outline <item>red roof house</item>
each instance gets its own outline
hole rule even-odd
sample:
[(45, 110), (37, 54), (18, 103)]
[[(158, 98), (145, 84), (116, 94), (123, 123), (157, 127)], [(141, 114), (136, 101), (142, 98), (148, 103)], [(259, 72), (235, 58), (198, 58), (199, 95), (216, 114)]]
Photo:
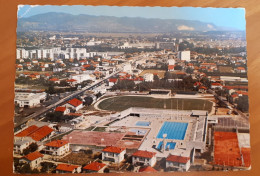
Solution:
[(83, 102), (79, 100), (76, 98), (73, 99), (69, 101), (65, 104), (66, 107), (71, 108), (76, 111), (77, 111), (83, 107)]
[(34, 152), (29, 154), (22, 157), (19, 161), (19, 162), (24, 163), (25, 163), (29, 164), (31, 168), (35, 168), (41, 165), (39, 164), (42, 162), (44, 154), (43, 156), (40, 152), (36, 151)]
[(148, 166), (146, 167), (141, 168), (140, 167), (139, 172), (156, 172), (158, 171), (150, 166)]
[(127, 149), (118, 147), (112, 146), (108, 146), (102, 150), (102, 160), (107, 161), (111, 161), (117, 163), (119, 163), (124, 160), (124, 156), (126, 152), (126, 150)]
[(170, 154), (166, 159), (166, 168), (174, 168), (178, 170), (179, 171), (188, 171), (188, 170), (190, 167), (190, 158), (188, 157), (173, 155)]
[(27, 128), (14, 136), (19, 137), (30, 137), (34, 140), (37, 141), (41, 141), (48, 137), (48, 136), (52, 135), (53, 129), (47, 126), (38, 127), (34, 125), (32, 126), (31, 126)]
[(65, 114), (69, 114), (70, 112), (71, 111), (67, 108), (62, 106), (60, 106), (56, 108), (55, 111), (56, 112), (62, 112), (65, 116)]
[(103, 173), (103, 172), (105, 168), (106, 164), (97, 162), (93, 162), (89, 164), (84, 167), (83, 168), (83, 172), (87, 173), (92, 172), (96, 172)]
[(56, 168), (56, 173), (80, 173), (81, 171), (81, 166), (74, 165), (68, 164), (58, 164), (58, 166)]
[(156, 156), (155, 158), (156, 153), (154, 152), (152, 152), (139, 150), (137, 151), (136, 152), (132, 154), (132, 164), (137, 165), (151, 166), (153, 167), (156, 163)]

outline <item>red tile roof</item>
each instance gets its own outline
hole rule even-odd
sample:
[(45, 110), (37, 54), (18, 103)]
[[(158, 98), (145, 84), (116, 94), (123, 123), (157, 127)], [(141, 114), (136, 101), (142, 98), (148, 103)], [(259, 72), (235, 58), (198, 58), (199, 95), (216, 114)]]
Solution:
[(139, 157), (150, 158), (154, 157), (156, 154), (155, 152), (152, 152), (139, 150), (132, 154), (132, 156), (134, 156)]
[(61, 140), (56, 140), (52, 141), (44, 145), (46, 146), (59, 148), (69, 143), (67, 142), (69, 141)]
[(243, 67), (237, 67), (238, 70), (245, 70), (245, 68)]
[(38, 129), (38, 127), (34, 125), (33, 125), (29, 127), (15, 135), (17, 137), (23, 137), (27, 136), (31, 133), (37, 129)]
[(200, 86), (199, 89), (203, 89), (206, 90), (208, 89), (204, 86)]
[(196, 82), (195, 81), (194, 86), (199, 86), (203, 84), (200, 82)]
[(222, 86), (225, 88), (230, 90), (231, 89), (244, 89), (248, 90), (248, 86)]
[(92, 66), (89, 64), (83, 65), (84, 68), (87, 68)]
[(176, 65), (168, 65), (168, 70), (173, 70), (175, 66)]
[(45, 156), (40, 153), (41, 152), (36, 151), (34, 152), (29, 154), (23, 157), (24, 158), (25, 158), (30, 161), (32, 161), (39, 158)]
[(175, 162), (180, 163), (186, 164), (190, 159), (189, 157), (178, 156), (174, 155), (169, 155), (166, 160), (167, 161)]
[(58, 167), (57, 165), (56, 170), (66, 171), (71, 172), (73, 172), (73, 170), (79, 167), (80, 167), (80, 166), (65, 164), (58, 164)]
[(43, 126), (39, 128), (30, 134), (28, 136), (32, 138), (33, 140), (38, 141), (39, 141), (48, 135), (53, 131), (54, 131), (53, 129), (47, 126)]
[(111, 78), (110, 77), (109, 82), (113, 82), (116, 83), (117, 82), (117, 78)]
[(211, 85), (218, 86), (222, 86), (222, 84), (218, 83), (211, 83)]
[(70, 104), (75, 107), (77, 107), (83, 103), (83, 102), (75, 98), (67, 102)]
[(104, 167), (105, 165), (106, 167), (106, 164), (97, 162), (92, 162), (92, 163), (87, 165), (84, 167), (82, 168), (86, 170), (98, 171)]
[(70, 80), (66, 80), (66, 82), (74, 82), (78, 80), (73, 79), (68, 79)]
[(140, 167), (139, 172), (156, 172), (158, 171), (150, 166), (146, 166), (148, 167), (141, 168)]
[(122, 148), (113, 146), (107, 146), (107, 147), (102, 150), (102, 151), (107, 152), (116, 153), (120, 153), (124, 151), (125, 149), (126, 148)]
[(64, 112), (66, 109), (66, 107), (62, 107), (60, 106), (56, 108), (55, 111), (62, 112)]
[(57, 78), (53, 78), (49, 79), (49, 81), (59, 81), (59, 79)]
[(201, 63), (201, 65), (209, 65), (216, 66), (216, 63)]
[(231, 97), (236, 98), (234, 97), (238, 97), (238, 94), (232, 94)]

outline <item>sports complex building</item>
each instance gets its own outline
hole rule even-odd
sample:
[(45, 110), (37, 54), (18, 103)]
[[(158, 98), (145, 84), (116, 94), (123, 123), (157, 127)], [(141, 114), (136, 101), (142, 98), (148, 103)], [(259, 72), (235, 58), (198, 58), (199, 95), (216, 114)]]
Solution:
[(71, 133), (63, 137), (64, 140), (68, 140), (71, 145), (80, 146), (86, 146), (93, 149), (102, 148), (108, 146), (113, 146), (126, 148), (127, 153), (131, 154), (138, 150), (156, 153), (156, 159), (166, 158), (170, 155), (179, 156), (189, 158), (192, 163), (196, 151), (203, 152), (206, 146), (207, 124), (208, 111), (198, 111), (170, 110), (133, 107), (112, 115), (106, 120), (110, 123), (98, 128), (103, 128), (105, 131), (87, 131), (75, 130)]

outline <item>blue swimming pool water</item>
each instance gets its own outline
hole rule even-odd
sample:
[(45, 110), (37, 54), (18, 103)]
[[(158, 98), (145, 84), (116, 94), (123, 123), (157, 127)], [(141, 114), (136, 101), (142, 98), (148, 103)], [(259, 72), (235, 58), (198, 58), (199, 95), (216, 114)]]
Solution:
[(183, 140), (185, 136), (188, 124), (189, 123), (173, 122), (164, 122), (164, 123), (161, 128), (158, 134), (157, 133), (157, 138), (163, 138), (163, 134), (167, 134), (167, 135), (166, 139), (170, 139)]
[[(168, 149), (173, 150), (175, 147), (176, 143), (174, 142), (167, 142), (165, 148), (166, 149)], [(161, 150), (162, 144), (164, 142), (160, 141), (159, 145), (158, 143), (157, 149)]]
[(136, 124), (136, 126), (150, 126), (150, 122), (146, 121), (138, 121)]

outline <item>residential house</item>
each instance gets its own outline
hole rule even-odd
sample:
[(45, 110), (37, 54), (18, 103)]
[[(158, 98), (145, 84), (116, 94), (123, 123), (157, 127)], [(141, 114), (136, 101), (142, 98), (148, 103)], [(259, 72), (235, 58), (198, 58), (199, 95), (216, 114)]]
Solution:
[(157, 170), (150, 166), (145, 166), (147, 167), (141, 167), (139, 170), (139, 172), (157, 172)]
[(29, 164), (31, 168), (35, 168), (39, 167), (41, 162), (43, 161), (43, 156), (45, 156), (40, 153), (41, 152), (36, 151), (34, 152), (29, 154), (23, 157), (18, 161), (21, 163), (25, 163)]
[(44, 152), (47, 154), (59, 156), (63, 155), (68, 152), (69, 152), (69, 143), (68, 141), (60, 140), (55, 140), (45, 144), (45, 147)]
[(83, 168), (83, 173), (103, 173), (105, 168), (106, 168), (106, 164), (97, 162), (93, 162), (89, 164), (84, 167)]
[(22, 139), (24, 138), (20, 139), (14, 141), (13, 152), (16, 154), (22, 154), (24, 149), (26, 149), (31, 143), (31, 141), (30, 140)]
[(175, 65), (168, 65), (168, 71), (174, 71)]
[(57, 84), (60, 84), (60, 80), (57, 78), (52, 78), (48, 80), (51, 82), (53, 82)]
[(206, 93), (207, 89), (205, 86), (201, 86), (198, 88), (198, 92), (201, 93)]
[(152, 152), (139, 150), (137, 151), (136, 152), (132, 154), (132, 164), (143, 165), (147, 166), (151, 166), (153, 167), (155, 165), (156, 161), (156, 155), (155, 157), (156, 153), (154, 152)]
[(221, 89), (223, 88), (222, 84), (218, 83), (211, 83), (211, 88), (214, 89), (218, 88)]
[(56, 173), (80, 173), (81, 171), (81, 166), (68, 164), (58, 164), (56, 168)]
[(60, 112), (64, 115), (71, 113), (70, 112), (70, 110), (69, 109), (65, 107), (60, 106), (56, 108), (55, 111), (56, 112)]
[(126, 150), (125, 148), (121, 148), (112, 146), (108, 146), (102, 150), (102, 160), (105, 161), (105, 160), (107, 161), (111, 161), (117, 163), (119, 163), (124, 160), (124, 155), (126, 154)]
[(117, 83), (118, 79), (116, 78), (110, 78), (109, 81), (109, 86), (111, 86), (111, 87)]
[(153, 73), (147, 73), (143, 75), (143, 77), (146, 83), (147, 82), (153, 82), (154, 81), (154, 77)]
[(33, 140), (37, 142), (39, 142), (44, 141), (44, 140), (49, 138), (50, 137), (54, 134), (54, 130), (51, 128), (45, 125), (46, 126), (38, 127), (34, 125), (33, 125), (29, 127), (15, 135), (15, 137), (19, 137), (23, 138), (24, 137), (29, 137)]
[(177, 170), (175, 171), (188, 171), (188, 170), (190, 167), (190, 158), (188, 157), (173, 155), (170, 154), (166, 159), (166, 168), (172, 168)]
[(82, 108), (83, 108), (83, 102), (75, 98), (67, 102), (64, 106), (67, 108), (71, 108), (73, 110), (77, 111)]
[(65, 81), (69, 84), (69, 85), (74, 87), (77, 83), (77, 80), (73, 79), (69, 79)]
[(238, 73), (245, 73), (246, 71), (244, 67), (238, 67), (234, 70)]

